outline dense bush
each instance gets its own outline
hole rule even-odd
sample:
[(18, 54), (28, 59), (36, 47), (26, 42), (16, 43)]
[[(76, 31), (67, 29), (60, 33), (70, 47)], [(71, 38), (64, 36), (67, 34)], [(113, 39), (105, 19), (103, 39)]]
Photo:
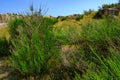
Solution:
[(87, 45), (92, 45), (92, 46), (97, 49), (95, 49), (97, 52), (98, 53), (104, 54), (110, 52), (108, 51), (109, 47), (116, 46), (118, 46), (120, 43), (119, 44), (120, 34), (120, 30), (119, 25), (120, 27), (119, 20), (120, 19), (112, 18), (113, 17), (109, 18), (111, 17), (107, 18), (101, 21), (91, 22), (93, 23), (88, 23), (84, 25), (83, 24), (81, 35), (81, 40), (85, 42), (87, 47)]
[[(19, 35), (14, 34), (14, 36), (18, 36), (16, 38), (12, 38), (11, 40), (12, 44), (12, 55), (10, 59), (12, 65), (14, 69), (20, 73), (22, 75), (35, 75), (33, 76), (40, 74), (40, 73), (48, 71), (50, 67), (55, 65), (53, 60), (52, 62), (51, 58), (52, 59), (56, 60), (60, 59), (58, 58), (59, 52), (57, 48), (53, 32), (52, 33), (53, 26), (52, 26), (54, 22), (47, 18), (47, 19), (42, 17), (42, 15), (34, 15), (34, 13), (30, 16), (26, 17), (19, 20), (18, 18), (17, 20), (15, 19), (10, 25), (11, 30), (10, 30), (13, 35), (14, 28), (17, 32)], [(20, 25), (23, 24), (23, 19), (24, 21), (24, 25)]]
[(13, 38), (17, 36), (19, 34), (17, 30), (19, 28), (17, 27), (23, 26), (24, 22), (24, 20), (20, 18), (16, 18), (13, 20), (9, 21), (8, 28), (9, 26), (9, 32), (11, 36), (11, 38)]
[(63, 16), (61, 17), (60, 18), (61, 21), (64, 21), (68, 18)]
[(83, 18), (83, 15), (80, 15), (76, 17), (75, 20), (78, 21)]
[(8, 40), (5, 39), (7, 38), (0, 38), (0, 57), (11, 55), (10, 54), (9, 46), (10, 47)]
[(56, 18), (44, 18), (44, 20), (48, 23), (52, 24), (53, 25), (58, 22), (58, 19)]

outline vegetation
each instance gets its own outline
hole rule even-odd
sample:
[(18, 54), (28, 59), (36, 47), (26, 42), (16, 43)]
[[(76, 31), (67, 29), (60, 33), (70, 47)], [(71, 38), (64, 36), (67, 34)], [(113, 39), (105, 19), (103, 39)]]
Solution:
[(3, 38), (4, 37), (8, 40), (10, 36), (8, 29), (8, 27), (3, 27), (5, 28), (0, 28), (0, 38)]
[(10, 36), (8, 30), (8, 29), (5, 25), (5, 28), (0, 28), (0, 57), (2, 57), (10, 55), (10, 49), (9, 51), (10, 47), (9, 49), (10, 45), (9, 41), (8, 41)]
[(9, 46), (10, 48), (8, 40), (4, 37), (5, 38), (0, 38), (0, 57), (6, 56), (10, 55)]
[(53, 57), (55, 61), (59, 60), (59, 56), (58, 58), (59, 52), (55, 43), (55, 40), (54, 35), (52, 31), (53, 27), (52, 24), (54, 24), (54, 21), (48, 18), (43, 18), (42, 15), (36, 14), (38, 15), (34, 15), (33, 11), (32, 14), (29, 18), (24, 17), (26, 18), (16, 19), (12, 21), (9, 25), (11, 35), (13, 35), (16, 37), (12, 37), (11, 42), (13, 47), (12, 48), (12, 54), (10, 60), (14, 69), (20, 73), (21, 75), (28, 76), (33, 75), (31, 76), (37, 75), (44, 72), (48, 71), (52, 64), (51, 60)]
[(111, 16), (103, 17), (103, 19), (92, 19), (92, 17), (96, 14), (91, 10), (90, 10), (82, 16), (80, 16), (76, 17), (76, 20), (70, 20), (66, 17), (52, 18), (48, 18), (43, 16), (40, 9), (37, 13), (34, 9), (32, 5), (30, 8), (31, 12), (30, 14), (17, 18), (12, 19), (8, 24), (9, 28), (10, 37), (11, 38), (7, 39), (3, 37), (0, 38), (0, 55), (2, 56), (6, 56), (10, 54), (8, 53), (11, 53), (10, 58), (11, 66), (15, 73), (19, 74), (18, 80), (19, 79), (31, 80), (31, 76), (33, 80), (66, 80), (119, 80), (120, 78), (120, 45), (120, 18), (118, 15), (117, 17)]
[(75, 20), (78, 21), (83, 18), (83, 15), (78, 15), (80, 16), (77, 16)]
[[(83, 61), (84, 59), (86, 63), (86, 66), (88, 66), (88, 69), (86, 69), (86, 73), (82, 75), (82, 78), (86, 80), (92, 80), (90, 79), (97, 80), (102, 80), (106, 79), (109, 80), (114, 79), (119, 80), (119, 73), (118, 73), (120, 68), (119, 67), (119, 56), (120, 50), (119, 52), (120, 46), (120, 32), (119, 34), (120, 29), (119, 26), (120, 26), (118, 22), (119, 22), (119, 19), (117, 18), (112, 17), (108, 17), (104, 19), (104, 20), (96, 22), (85, 24), (82, 28), (81, 35), (81, 39), (82, 43), (80, 43), (81, 48), (80, 53), (82, 53), (83, 57)], [(75, 80), (76, 79), (81, 79), (81, 75), (76, 74)], [(116, 24), (118, 25), (115, 25)]]

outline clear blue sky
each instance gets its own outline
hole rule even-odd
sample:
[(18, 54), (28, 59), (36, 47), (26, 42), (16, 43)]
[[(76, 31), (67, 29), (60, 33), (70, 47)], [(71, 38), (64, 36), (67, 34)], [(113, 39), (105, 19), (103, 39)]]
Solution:
[(88, 10), (90, 9), (97, 10), (100, 5), (101, 7), (103, 3), (104, 4), (116, 3), (119, 1), (117, 0), (0, 0), (0, 13), (20, 13), (27, 12), (29, 11), (29, 7), (33, 1), (34, 6), (36, 9), (40, 7), (41, 4), (44, 8), (46, 8), (47, 9), (48, 7), (47, 15), (57, 16), (61, 15), (63, 16), (72, 14), (76, 13), (76, 14), (80, 13), (80, 14), (84, 12), (84, 10)]

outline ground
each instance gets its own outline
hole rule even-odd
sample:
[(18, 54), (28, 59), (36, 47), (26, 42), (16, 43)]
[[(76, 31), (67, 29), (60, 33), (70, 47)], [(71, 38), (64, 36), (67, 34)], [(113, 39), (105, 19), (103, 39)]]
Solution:
[(9, 62), (7, 57), (2, 57), (4, 58), (0, 58), (0, 80), (10, 80), (10, 76), (11, 70), (10, 65), (8, 65)]

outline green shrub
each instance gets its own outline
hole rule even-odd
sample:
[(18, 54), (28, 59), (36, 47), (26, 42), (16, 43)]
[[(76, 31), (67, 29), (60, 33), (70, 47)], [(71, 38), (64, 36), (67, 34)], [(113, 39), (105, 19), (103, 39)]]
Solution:
[(76, 17), (75, 20), (78, 21), (83, 18), (83, 15), (80, 15)]
[(53, 25), (58, 22), (58, 19), (56, 18), (45, 18), (43, 19), (47, 21), (45, 22), (52, 24)]
[[(119, 71), (120, 73), (120, 64), (119, 62), (120, 56), (119, 52), (120, 54), (120, 27), (119, 29), (120, 24), (119, 23), (120, 19), (118, 18), (111, 17), (107, 17), (103, 20), (94, 22), (89, 22), (83, 26), (82, 25), (81, 36), (80, 41), (81, 41), (80, 45), (81, 49), (80, 50), (80, 54), (84, 56), (82, 58), (86, 63), (87, 64), (83, 63), (87, 66), (86, 71), (86, 72), (81, 75), (78, 73), (76, 73), (75, 80), (77, 79), (92, 80), (119, 80), (120, 78)], [(99, 54), (103, 54), (103, 56), (101, 55)], [(106, 53), (106, 57), (105, 55)]]
[(119, 42), (120, 36), (120, 30), (119, 26), (120, 26), (119, 22), (120, 20), (115, 18), (109, 17), (110, 18), (106, 18), (105, 20), (93, 22), (90, 22), (84, 25), (83, 26), (81, 32), (82, 30), (81, 35), (81, 42), (82, 40), (85, 44), (86, 42), (86, 47), (84, 44), (83, 47), (87, 49), (87, 46), (90, 47), (87, 45), (90, 45), (94, 47), (94, 48), (97, 52), (98, 53), (108, 55), (105, 53), (109, 53), (108, 48), (112, 46), (113, 45), (117, 46), (118, 45), (120, 44)]
[(10, 54), (9, 46), (10, 47), (8, 40), (5, 38), (0, 38), (0, 57), (11, 55)]
[[(51, 59), (58, 60), (59, 58), (58, 59), (59, 52), (57, 48), (54, 35), (52, 31), (53, 27), (53, 21), (50, 20), (52, 19), (46, 19), (41, 16), (43, 15), (34, 15), (34, 13), (30, 16), (26, 17), (22, 19), (20, 20), (23, 21), (23, 19), (25, 24), (21, 26), (20, 27), (18, 30), (18, 26), (20, 25), (16, 24), (16, 25), (11, 24), (13, 28), (11, 29), (14, 29), (14, 27), (17, 27), (19, 35), (18, 34), (16, 38), (11, 39), (12, 45), (13, 45), (12, 50), (12, 55), (10, 59), (12, 65), (14, 69), (20, 73), (22, 75), (35, 75), (33, 76), (40, 74), (40, 73), (48, 71), (50, 67), (56, 65), (51, 62)], [(16, 36), (16, 35), (15, 33), (14, 36)], [(16, 20), (15, 21), (16, 23)]]
[(24, 20), (19, 18), (15, 18), (14, 20), (9, 21), (8, 28), (9, 26), (9, 32), (11, 36), (11, 38), (13, 38), (17, 36), (15, 35), (19, 35), (19, 34), (17, 30), (19, 26), (23, 26), (24, 22)]
[(67, 18), (68, 17), (61, 17), (61, 21), (65, 21)]

